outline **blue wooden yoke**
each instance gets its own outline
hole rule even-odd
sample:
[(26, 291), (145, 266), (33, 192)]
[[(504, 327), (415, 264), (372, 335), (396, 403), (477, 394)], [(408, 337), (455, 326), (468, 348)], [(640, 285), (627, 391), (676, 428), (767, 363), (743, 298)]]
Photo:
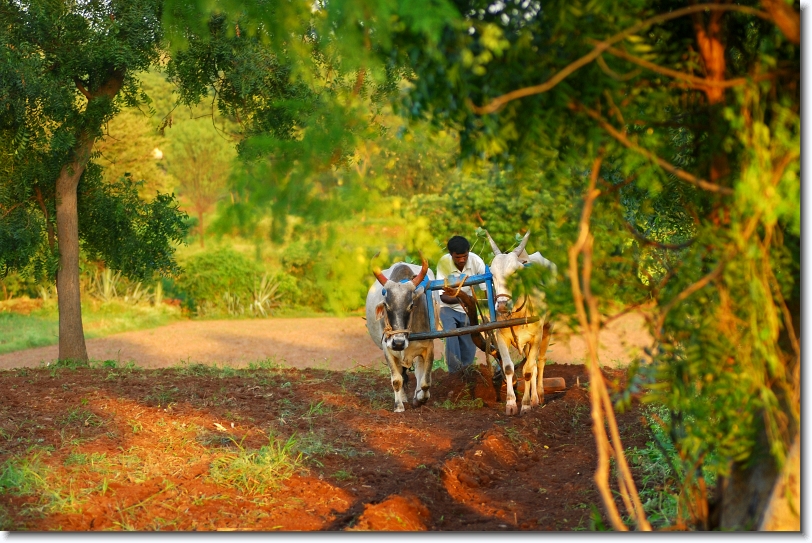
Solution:
[(429, 322), (430, 330), (436, 331), (435, 315), (433, 310), (434, 306), (432, 291), (441, 290), (446, 286), (450, 288), (457, 288), (463, 286), (470, 286), (485, 283), (486, 288), (488, 305), (491, 322), (496, 322), (496, 314), (494, 300), (492, 276), (489, 266), (485, 265), (485, 274), (470, 276), (465, 278), (464, 282), (447, 283), (447, 279), (438, 279), (428, 282), (425, 278), (421, 285), (425, 286), (425, 293), (428, 311)]
[[(489, 266), (486, 265), (486, 270), (484, 274), (467, 277), (462, 283), (458, 282), (446, 284), (444, 279), (429, 281), (426, 276), (418, 286), (424, 287), (427, 304), (430, 332), (418, 333), (409, 333), (409, 340), (423, 340), (465, 335), (470, 333), (509, 327), (521, 326), (539, 321), (540, 316), (534, 316), (498, 321), (496, 315), (492, 277)], [(437, 331), (434, 315), (434, 300), (431, 291), (440, 290), (447, 286), (451, 288), (475, 285), (485, 282), (490, 318), (490, 322), (473, 326), (469, 326), (447, 331)], [(529, 267), (532, 263), (525, 263), (524, 267)]]

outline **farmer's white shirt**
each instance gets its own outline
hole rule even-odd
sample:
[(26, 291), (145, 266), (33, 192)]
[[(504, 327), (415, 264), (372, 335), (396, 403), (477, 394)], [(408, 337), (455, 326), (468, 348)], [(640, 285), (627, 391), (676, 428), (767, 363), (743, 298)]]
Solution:
[[(446, 254), (440, 258), (437, 265), (435, 279), (441, 280), (447, 278), (450, 285), (458, 282), (462, 275), (469, 277), (476, 275), (483, 275), (486, 271), (486, 266), (483, 260), (476, 254), (469, 251), (468, 259), (462, 271), (457, 269), (450, 254)], [(449, 307), (461, 313), (465, 313), (464, 307), (460, 304), (446, 304), (439, 299), (439, 295), (443, 291), (434, 291), (439, 294), (435, 300), (439, 307)], [(485, 290), (485, 285), (482, 283), (477, 286), (480, 290)], [(471, 294), (470, 287), (465, 287), (466, 293)]]

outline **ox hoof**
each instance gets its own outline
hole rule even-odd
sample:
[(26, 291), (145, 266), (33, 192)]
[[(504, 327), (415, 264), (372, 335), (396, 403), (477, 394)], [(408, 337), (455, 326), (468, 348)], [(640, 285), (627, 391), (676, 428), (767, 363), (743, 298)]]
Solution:
[(394, 412), (397, 413), (405, 412), (405, 407), (402, 405), (400, 405), (395, 407)]
[(506, 409), (505, 411), (506, 415), (510, 416), (514, 416), (518, 414), (519, 412), (517, 405), (515, 401), (511, 402), (506, 403)]
[(523, 415), (531, 411), (532, 407), (529, 405), (522, 405), (521, 412), (522, 416)]

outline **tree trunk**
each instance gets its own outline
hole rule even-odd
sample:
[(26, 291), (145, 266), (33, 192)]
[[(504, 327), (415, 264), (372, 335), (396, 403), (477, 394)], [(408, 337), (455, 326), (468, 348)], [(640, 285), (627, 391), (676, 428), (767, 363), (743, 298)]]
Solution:
[(800, 518), (800, 434), (797, 434), (788, 456), (786, 464), (772, 491), (770, 498), (758, 529), (762, 531), (801, 531)]
[[(800, 531), (800, 427), (799, 423), (801, 391), (800, 370), (800, 351), (794, 350), (792, 337), (799, 346), (801, 318), (800, 276), (796, 276), (797, 287), (786, 302), (790, 322), (786, 322), (779, 337), (779, 346), (787, 355), (785, 360), (786, 370), (792, 389), (788, 396), (784, 393), (778, 393), (779, 403), (787, 413), (790, 422), (787, 458), (780, 470), (774, 457), (770, 452), (769, 438), (763, 426), (759, 429), (758, 440), (753, 450), (756, 459), (746, 464), (734, 462), (729, 479), (720, 479), (717, 488), (718, 519), (713, 526), (726, 530)], [(800, 255), (800, 239), (785, 233), (785, 244)]]
[(762, 427), (758, 437), (758, 443), (753, 450), (754, 457), (750, 463), (733, 463), (729, 477), (719, 479), (717, 491), (721, 498), (719, 520), (719, 528), (723, 531), (740, 530), (751, 531), (757, 529), (768, 502), (778, 474), (774, 459), (769, 450), (769, 443), (766, 433)]
[[(63, 166), (56, 181), (56, 206), (57, 240), (59, 252), (59, 264), (56, 279), (59, 315), (59, 360), (88, 360), (87, 352), (83, 330), (79, 277), (79, 259), (78, 198), (77, 190), (79, 181), (89, 160), (95, 139), (88, 131), (84, 130), (79, 133), (78, 141), (71, 162)], [(99, 99), (112, 101), (121, 88), (126, 73), (126, 69), (111, 69), (108, 79), (92, 93), (80, 79), (75, 79), (77, 89), (87, 98), (88, 102)]]
[(76, 160), (62, 168), (56, 183), (56, 216), (59, 253), (59, 266), (56, 280), (59, 315), (59, 360), (88, 360), (87, 352), (83, 330), (79, 281), (79, 252), (77, 190), (79, 180), (85, 168), (93, 143), (91, 138), (90, 141), (81, 141), (76, 152)]

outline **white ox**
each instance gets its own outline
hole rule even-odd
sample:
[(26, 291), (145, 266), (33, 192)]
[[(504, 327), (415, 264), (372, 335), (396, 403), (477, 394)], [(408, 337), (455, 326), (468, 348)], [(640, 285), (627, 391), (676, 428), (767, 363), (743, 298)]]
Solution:
[(552, 328), (544, 299), (544, 292), (539, 289), (535, 289), (514, 300), (507, 279), (529, 262), (547, 267), (556, 273), (556, 266), (537, 252), (528, 256), (525, 249), (530, 234), (528, 230), (519, 246), (509, 253), (502, 253), (488, 233), (487, 237), (495, 256), (490, 266), (490, 271), (493, 276), (495, 305), (497, 313), (497, 320), (504, 320), (536, 316), (541, 316), (539, 321), (524, 325), (498, 329), (495, 332), (497, 346), (502, 359), (502, 368), (507, 384), (506, 415), (518, 415), (518, 410), (513, 386), (514, 366), (509, 353), (509, 346), (512, 345), (526, 357), (523, 372), (525, 383), (521, 411), (523, 413), (542, 403), (544, 398), (543, 375)]
[(431, 370), (433, 362), (433, 340), (409, 341), (409, 332), (430, 332), (427, 306), (422, 282), (426, 276), (430, 281), (434, 279), (433, 273), (429, 270), (427, 261), (423, 259), (422, 267), (411, 264), (397, 263), (386, 270), (374, 270), (377, 280), (369, 289), (366, 300), (366, 325), (371, 338), (383, 351), (390, 373), (395, 399), (395, 412), (404, 412), (404, 402), (408, 401), (404, 386), (405, 368), (415, 367), (416, 385), (413, 406), (418, 407), (430, 398)]

